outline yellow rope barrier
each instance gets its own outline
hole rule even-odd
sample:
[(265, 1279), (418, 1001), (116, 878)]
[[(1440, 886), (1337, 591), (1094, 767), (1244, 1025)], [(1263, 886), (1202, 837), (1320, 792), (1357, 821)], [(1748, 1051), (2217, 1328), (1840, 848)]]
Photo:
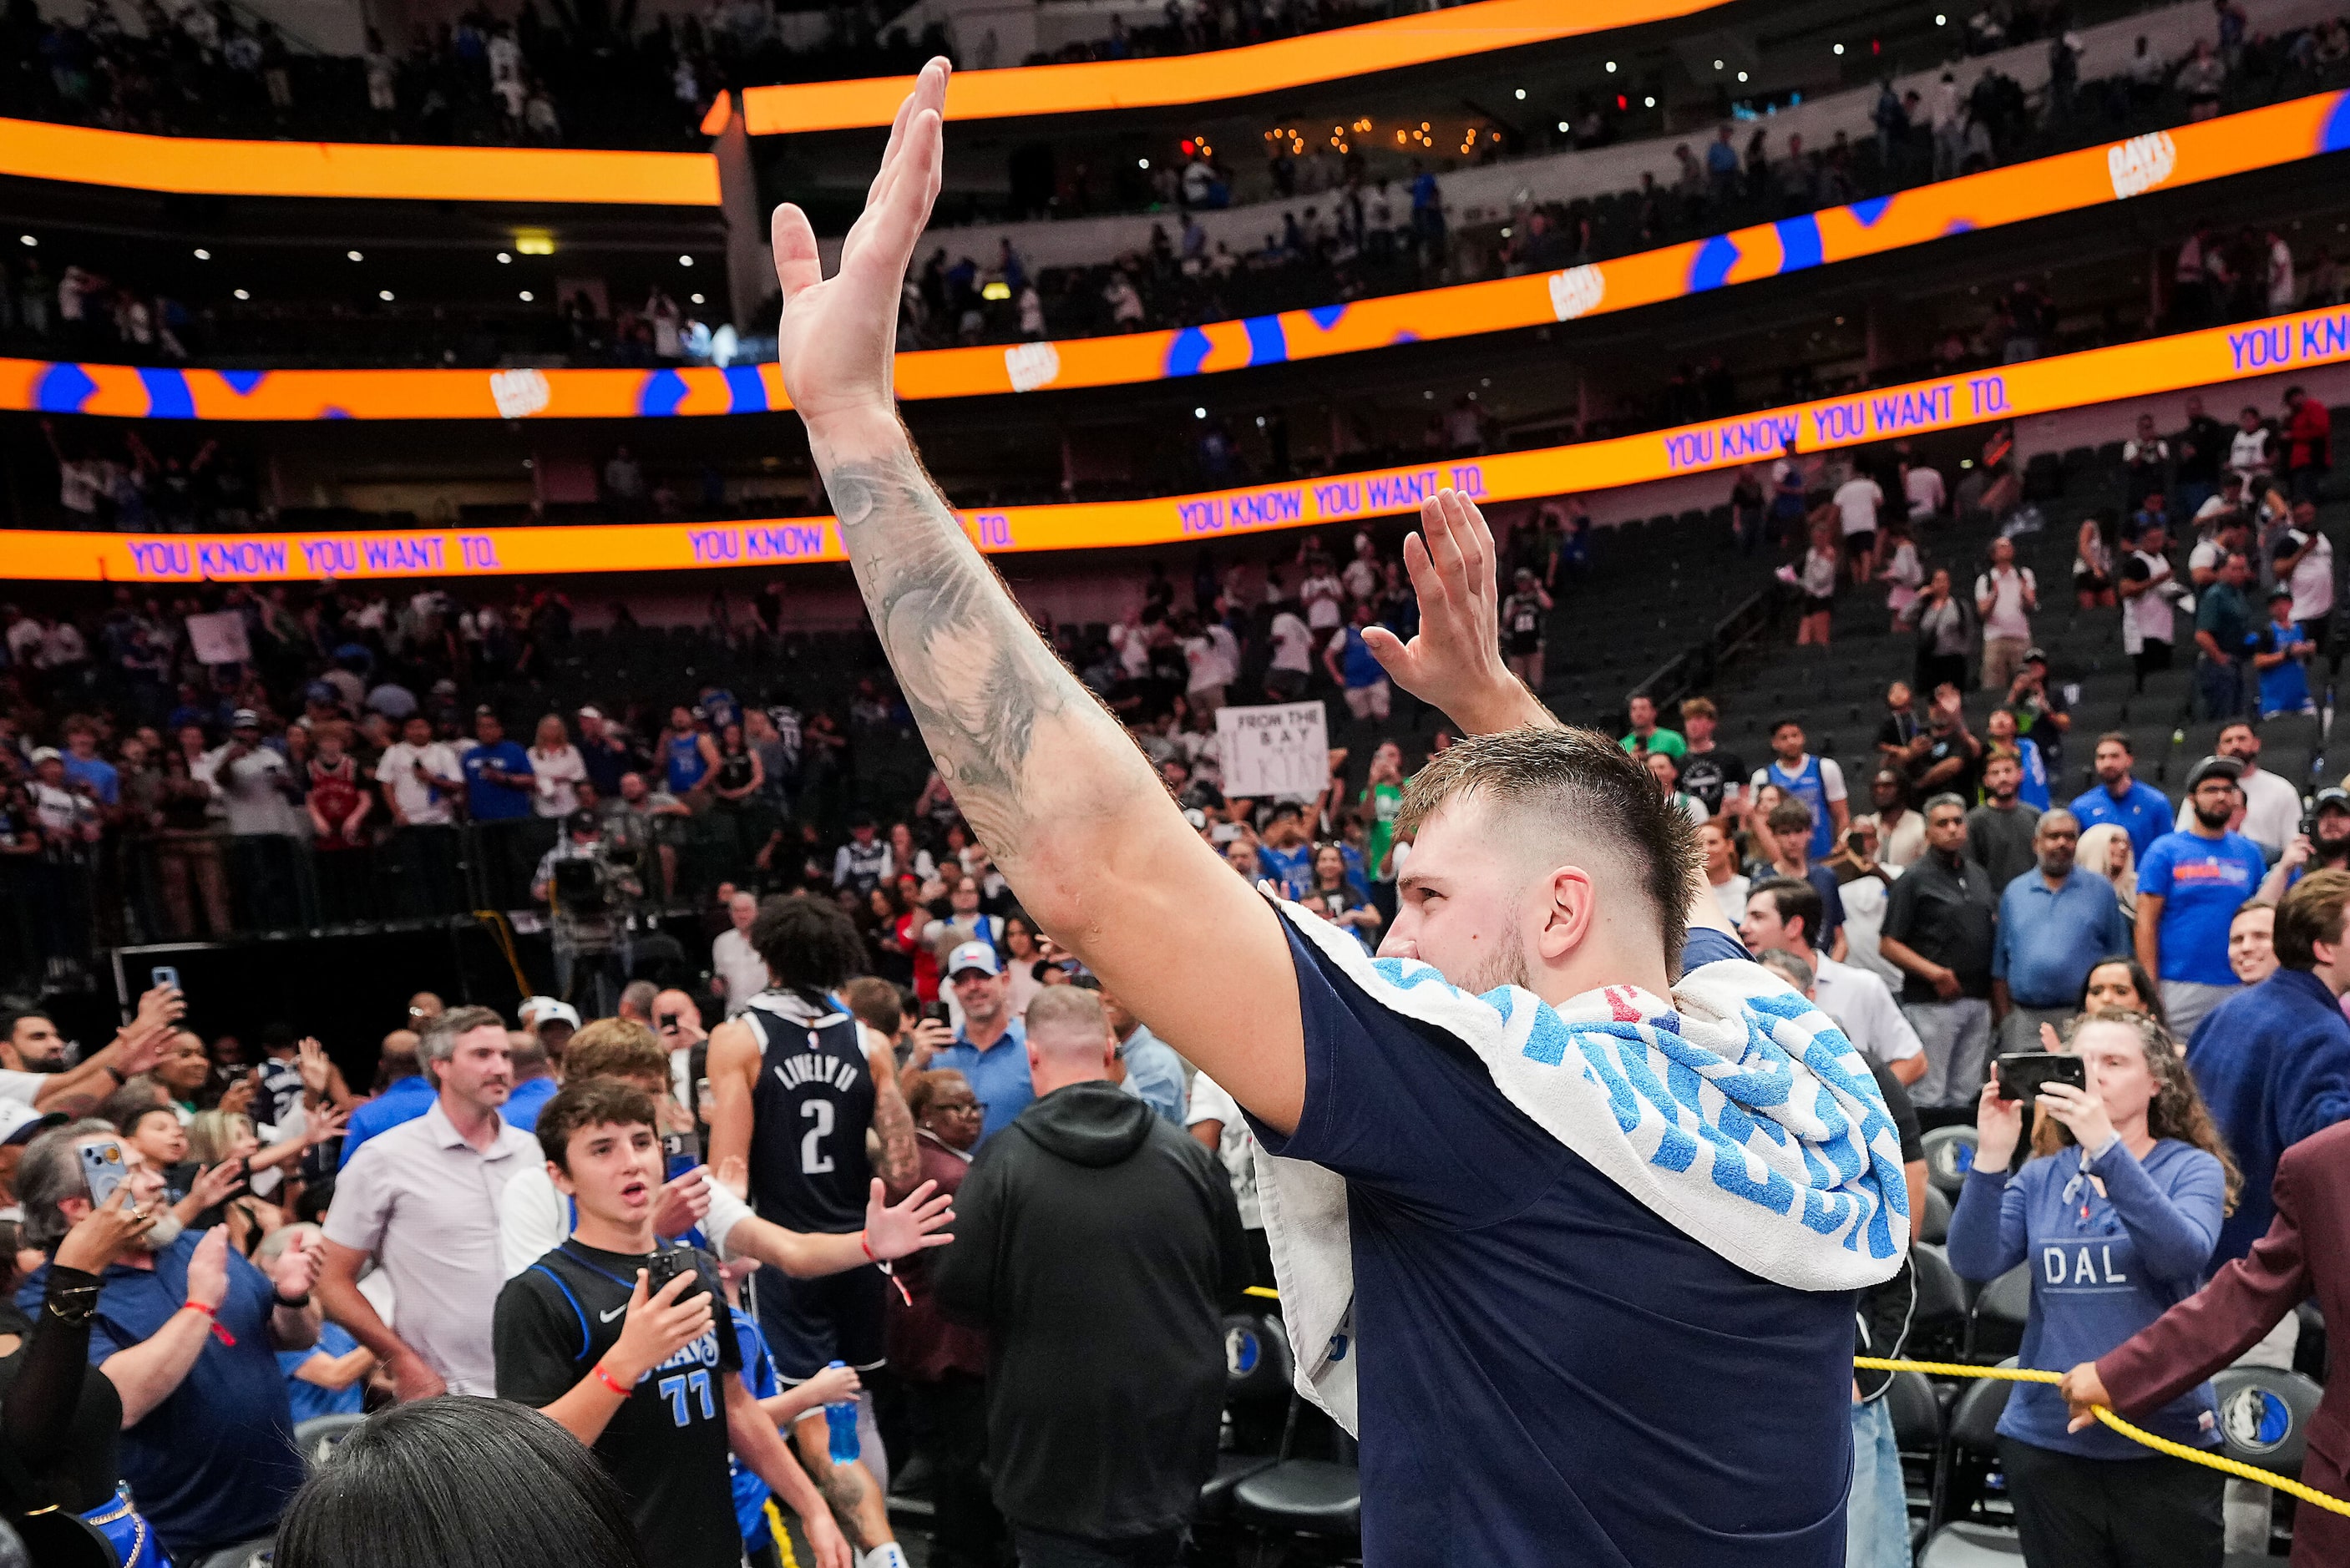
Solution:
[[(2280, 1490), (2327, 1511), (2350, 1517), (2350, 1503), (2288, 1478), (2220, 1455), (2189, 1447), (2144, 1430), (2103, 1406), (2093, 1408), (2097, 1419), (2126, 1438), (2156, 1451)], [(1858, 1356), (1854, 1359), (1855, 1367), (1887, 1371), (1912, 1371), (1929, 1376), (2054, 1385), (2062, 1382), (2062, 1375), (2052, 1371)], [(1243, 1293), (1253, 1297), (1279, 1301), (1278, 1290), (1252, 1285)]]
[[(2124, 1419), (2107, 1407), (2098, 1406), (2093, 1412), (2101, 1422), (2122, 1435), (2156, 1451), (2285, 1492), (2300, 1500), (2338, 1514), (2350, 1516), (2350, 1503), (2293, 1480), (2222, 1456), (2180, 1444), (2145, 1430)], [(1855, 1357), (1856, 1367), (1887, 1371), (1913, 1371), (1930, 1376), (2058, 1385), (2063, 1376), (2053, 1371), (1870, 1357)]]

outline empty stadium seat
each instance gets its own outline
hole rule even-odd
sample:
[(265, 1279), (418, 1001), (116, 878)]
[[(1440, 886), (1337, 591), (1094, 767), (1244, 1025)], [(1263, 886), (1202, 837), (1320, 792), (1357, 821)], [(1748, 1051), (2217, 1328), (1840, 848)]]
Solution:
[(1970, 1360), (2012, 1355), (2021, 1338), (2028, 1314), (2032, 1293), (2032, 1278), (2029, 1264), (2020, 1264), (1985, 1284), (1972, 1304), (1970, 1320), (1967, 1350)]
[(1987, 1379), (1970, 1383), (1958, 1395), (1950, 1414), (1934, 1486), (1935, 1525), (1918, 1561), (1918, 1568), (2016, 1568), (2022, 1559), (2012, 1527), (1980, 1511), (1988, 1490), (1984, 1478), (1998, 1463), (1997, 1425), (2013, 1385)]
[(1977, 1138), (1975, 1128), (1961, 1124), (1937, 1128), (1926, 1134), (1923, 1140), (1929, 1183), (1954, 1201), (1964, 1184), (1966, 1176), (1971, 1170)]

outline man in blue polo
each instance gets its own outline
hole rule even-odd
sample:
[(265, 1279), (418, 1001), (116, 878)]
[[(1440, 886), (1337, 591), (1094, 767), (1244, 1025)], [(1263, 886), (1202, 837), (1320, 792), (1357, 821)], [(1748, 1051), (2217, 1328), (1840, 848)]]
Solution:
[(983, 941), (967, 941), (952, 949), (945, 967), (963, 1014), (963, 1025), (951, 1044), (923, 1062), (919, 1044), (913, 1064), (962, 1072), (983, 1107), (983, 1143), (1017, 1117), (1035, 1097), (1026, 1057), (1024, 1023), (1010, 1009), (1009, 983), (993, 946)]
[(1997, 1051), (2008, 1053), (2039, 1050), (2041, 1024), (2063, 1022), (2076, 1011), (2084, 981), (2096, 963), (2131, 951), (2131, 929), (2108, 880), (2074, 866), (2080, 826), (2071, 812), (2059, 808), (2043, 814), (2033, 830), (2034, 868), (2012, 879), (2001, 893), (1992, 965), (1992, 1004)]
[(2260, 887), (2267, 867), (2258, 845), (2227, 828), (2242, 798), (2238, 784), (2242, 765), (2233, 757), (2213, 756), (2203, 759), (2187, 776), (2187, 796), (2194, 816), (2186, 830), (2165, 835), (2140, 859), (2135, 950), (2142, 966), (2157, 978), (2173, 1033), (2189, 1039), (2203, 1018), (2241, 988), (2228, 959), (2228, 932), (2236, 911)]
[(2170, 827), (2170, 805), (2163, 792), (2133, 778), (2134, 749), (2128, 734), (2116, 730), (2100, 736), (2095, 747), (2094, 765), (2099, 784), (2074, 799), (2070, 807), (2082, 829), (2110, 823), (2121, 826), (2130, 838), (2134, 853), (2142, 862), (2152, 845)]

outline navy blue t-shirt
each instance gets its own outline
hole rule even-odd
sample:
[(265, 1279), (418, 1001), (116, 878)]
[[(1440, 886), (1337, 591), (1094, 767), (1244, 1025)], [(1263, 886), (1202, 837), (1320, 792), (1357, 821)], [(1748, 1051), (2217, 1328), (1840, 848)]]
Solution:
[[(267, 1334), (274, 1291), (270, 1280), (231, 1248), (226, 1257), (228, 1285), (216, 1319), (235, 1344), (210, 1335), (187, 1376), (157, 1407), (121, 1434), (119, 1463), (139, 1505), (175, 1562), (198, 1561), (210, 1552), (268, 1534), (304, 1479), (304, 1467), (293, 1443), (293, 1421), (286, 1385)], [(191, 1230), (156, 1255), (152, 1271), (111, 1264), (103, 1276), (88, 1349), (91, 1366), (152, 1337), (188, 1301), (187, 1263), (203, 1232)], [(39, 1313), (48, 1271), (45, 1265), (29, 1275), (16, 1300), (29, 1315)]]
[[(1357, 1332), (1368, 1350), (1357, 1371), (1366, 1565), (1705, 1564), (1705, 1568), (1842, 1568), (1855, 1295), (1793, 1291), (1744, 1272), (1670, 1226), (1511, 1106), (1474, 1054), (1444, 1033), (1382, 1008), (1290, 931), (1305, 1029), (1307, 1090), (1298, 1130), (1286, 1138), (1251, 1120), (1269, 1152), (1320, 1162), (1347, 1179)], [(1684, 951), (1684, 967), (1746, 954), (1720, 932), (1697, 930)]]

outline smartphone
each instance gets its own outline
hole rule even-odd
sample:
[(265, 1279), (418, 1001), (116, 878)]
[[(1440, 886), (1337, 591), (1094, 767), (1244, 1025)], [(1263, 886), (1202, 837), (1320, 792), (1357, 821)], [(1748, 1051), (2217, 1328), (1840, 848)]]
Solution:
[(121, 1145), (113, 1139), (81, 1145), (78, 1151), (93, 1206), (102, 1206), (127, 1178), (127, 1168), (123, 1159)]
[(669, 1012), (657, 1014), (659, 1032), (667, 1033), (678, 1029), (681, 1022), (682, 1014), (676, 1012)]
[(702, 1163), (700, 1136), (692, 1131), (664, 1133), (661, 1137), (666, 1179), (673, 1179)]
[(151, 984), (155, 987), (166, 987), (175, 990), (182, 988), (180, 975), (175, 966), (158, 965), (151, 969)]
[(1996, 1060), (1999, 1097), (2003, 1100), (2030, 1102), (2035, 1100), (2043, 1086), (2053, 1082), (2081, 1089), (2086, 1086), (2085, 1064), (2079, 1057), (2064, 1054), (2033, 1052), (2001, 1054)]
[[(697, 1274), (699, 1271), (694, 1253), (687, 1248), (668, 1248), (657, 1251), (648, 1268), (647, 1292), (649, 1296), (657, 1293), (673, 1279), (681, 1274)], [(687, 1301), (706, 1290), (706, 1285), (699, 1288), (689, 1288), (680, 1293), (677, 1301)]]
[(922, 1017), (941, 1023), (951, 1023), (951, 1018), (948, 1004), (942, 1001), (927, 1004), (922, 1011)]

